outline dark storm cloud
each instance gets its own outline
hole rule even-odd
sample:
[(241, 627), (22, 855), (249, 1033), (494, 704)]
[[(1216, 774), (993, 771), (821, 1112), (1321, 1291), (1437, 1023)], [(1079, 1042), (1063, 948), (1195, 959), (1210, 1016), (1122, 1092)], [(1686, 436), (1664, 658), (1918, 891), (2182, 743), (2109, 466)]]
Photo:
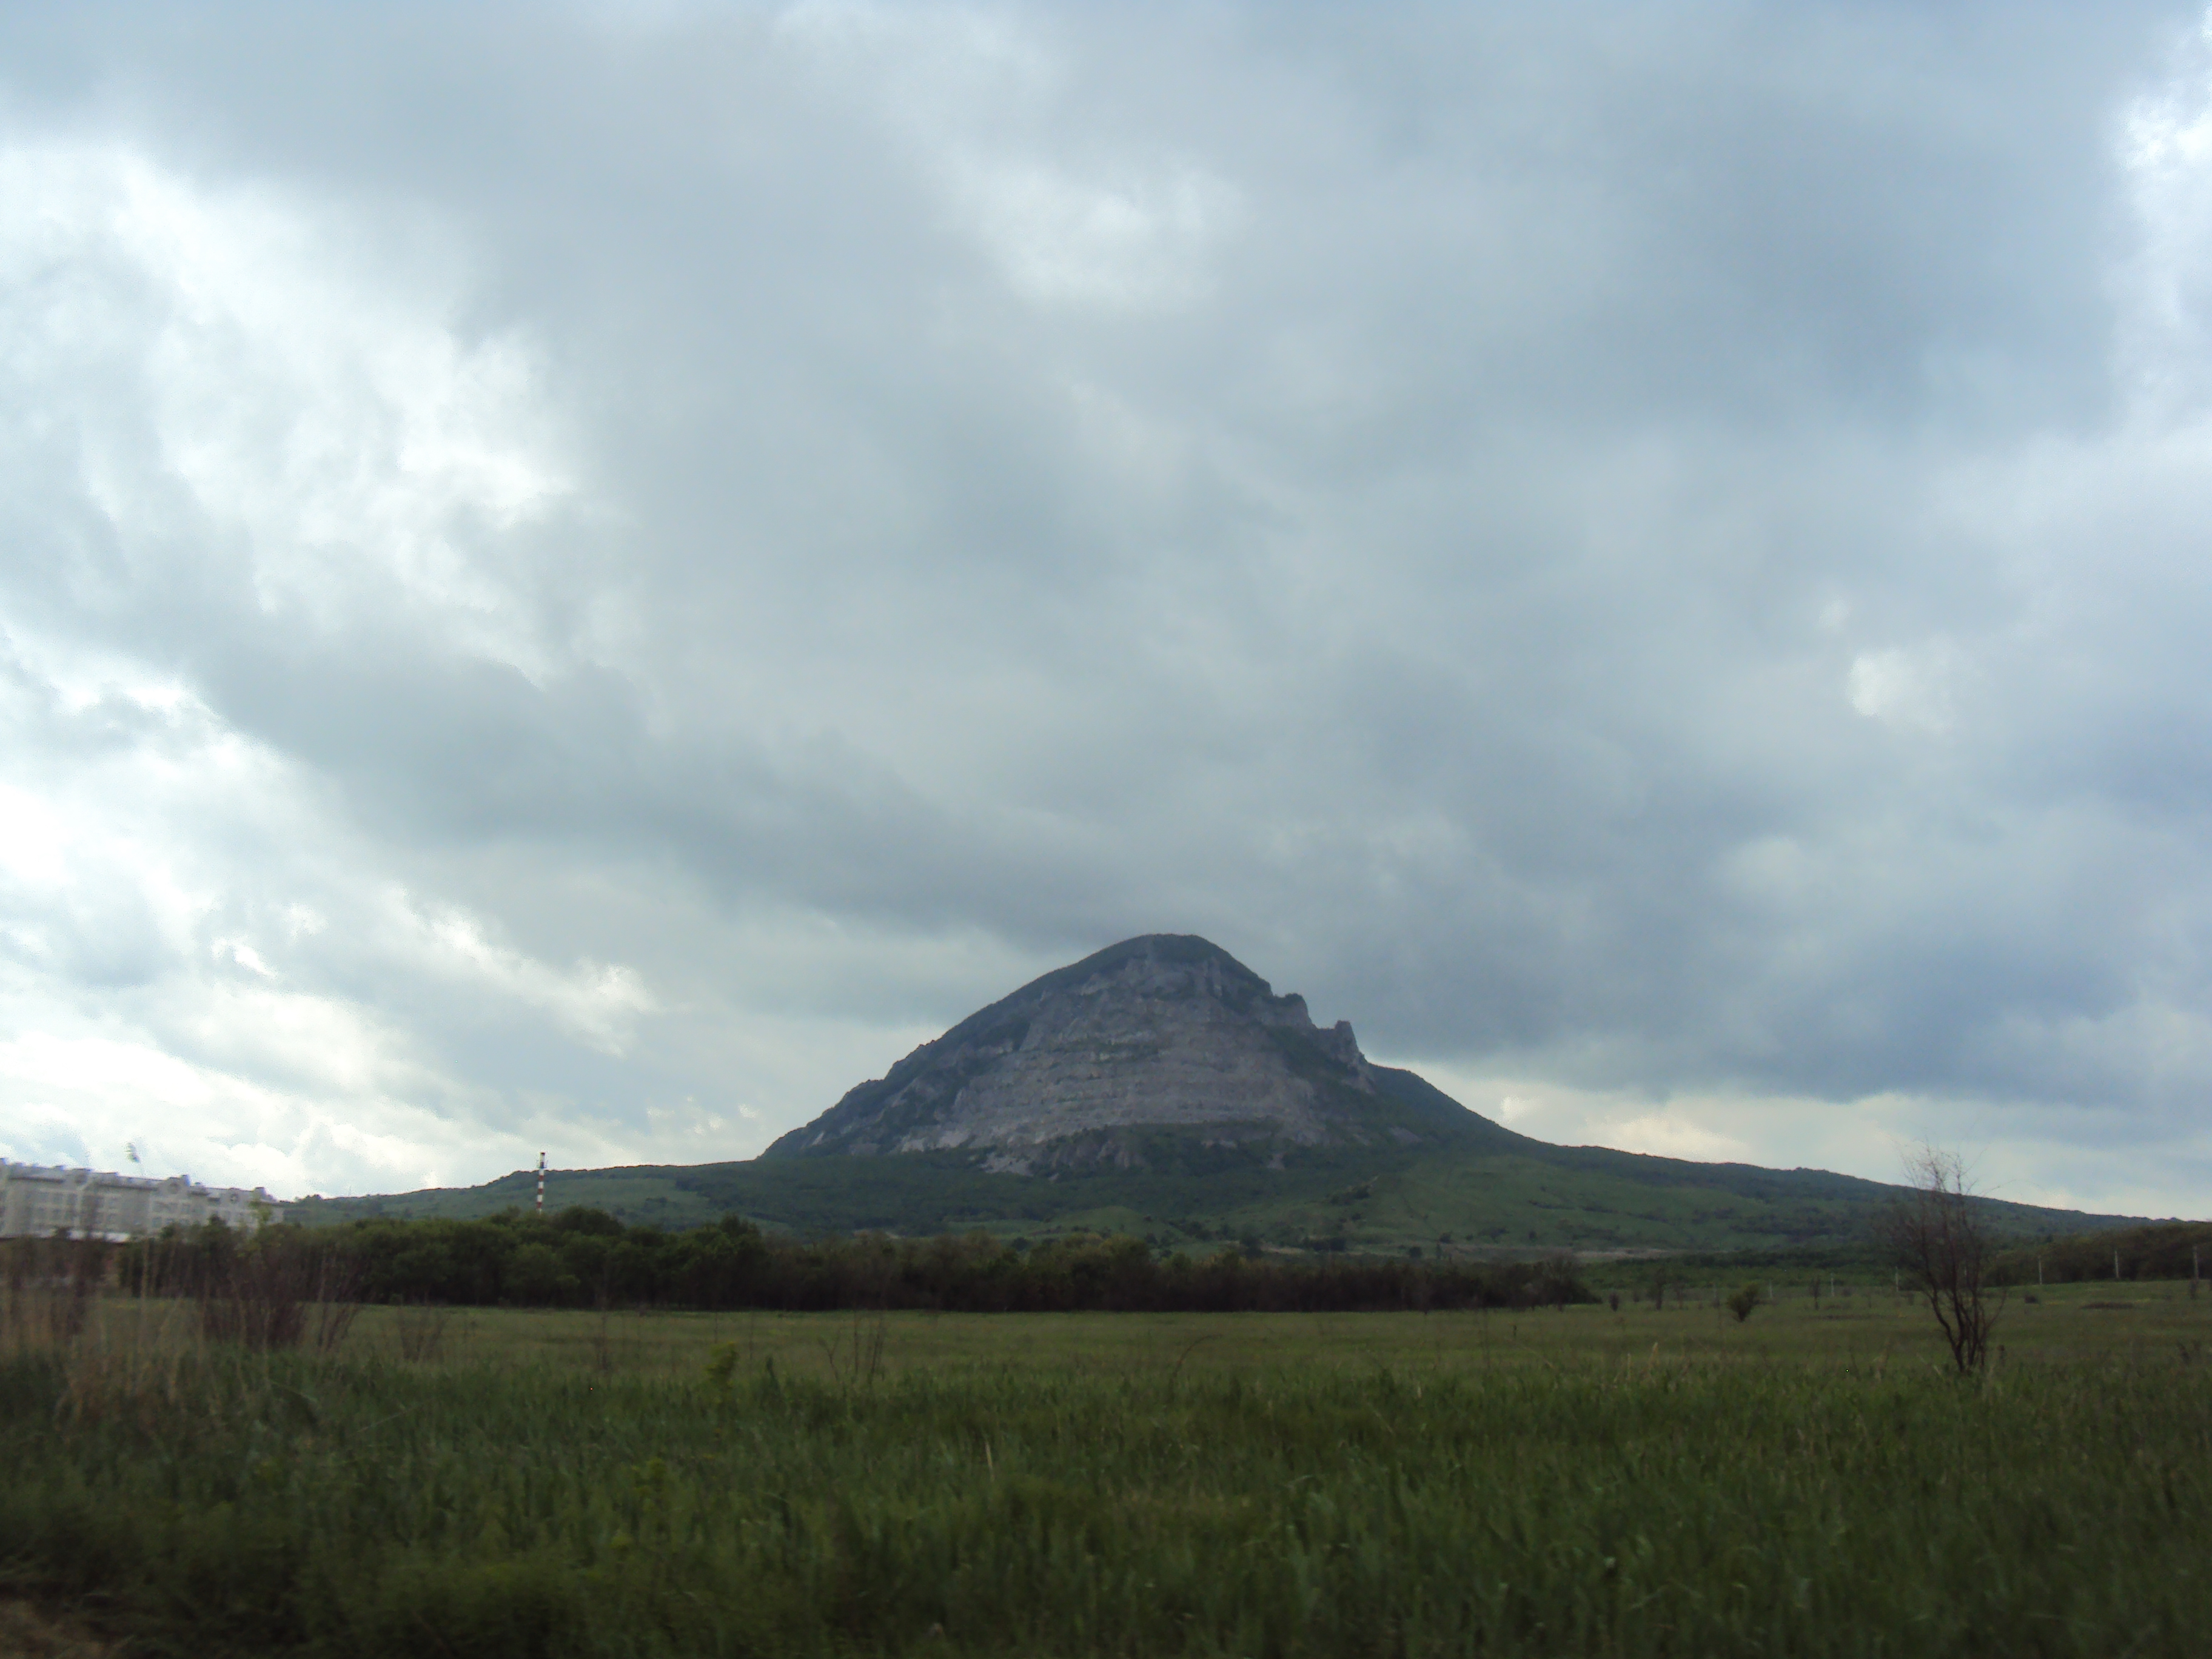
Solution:
[[(1388, 1053), (1564, 1090), (1784, 1100), (1751, 1148), (1791, 1162), (1806, 1104), (1865, 1124), (1875, 1097), (2000, 1115), (2044, 1144), (2135, 1140), (2201, 1172), (2191, 1105), (2212, 1075), (2207, 1007), (2201, 495), (2212, 460), (2193, 362), (2212, 198), (2185, 138), (2207, 91), (2187, 10), (1840, 8), (935, 9), (820, 6), (620, 12), (121, 9), (7, 17), (0, 121), (20, 208), (8, 227), (1, 622), (18, 641), (11, 784), (53, 827), (13, 854), (15, 1023), (200, 1101), (210, 1137), (301, 1185), (487, 1170), (572, 1121), (580, 1157), (745, 1152), (1027, 973), (1144, 928), (1207, 932)], [(50, 1121), (65, 1059), (24, 1049), (13, 1110)], [(103, 865), (54, 850), (90, 825), (119, 849)]]

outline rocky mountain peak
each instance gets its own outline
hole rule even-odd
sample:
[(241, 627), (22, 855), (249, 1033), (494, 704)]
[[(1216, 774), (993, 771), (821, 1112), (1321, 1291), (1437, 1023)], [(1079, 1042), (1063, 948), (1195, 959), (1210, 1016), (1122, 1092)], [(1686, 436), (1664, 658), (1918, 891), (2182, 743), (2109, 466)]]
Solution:
[(1145, 1136), (1160, 1131), (1196, 1135), (1208, 1142), (1282, 1147), (1370, 1139), (1376, 1082), (1347, 1021), (1317, 1029), (1300, 995), (1276, 996), (1268, 982), (1218, 946), (1195, 936), (1158, 934), (1129, 939), (1036, 980), (908, 1054), (882, 1079), (860, 1085), (815, 1121), (775, 1142), (769, 1156), (969, 1152), (988, 1169), (1022, 1171), (1085, 1161), (1143, 1162)]

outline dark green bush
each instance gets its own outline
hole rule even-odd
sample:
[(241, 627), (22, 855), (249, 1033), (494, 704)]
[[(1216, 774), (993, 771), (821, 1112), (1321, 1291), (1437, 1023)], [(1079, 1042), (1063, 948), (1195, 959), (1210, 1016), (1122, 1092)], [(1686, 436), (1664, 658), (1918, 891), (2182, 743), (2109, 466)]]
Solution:
[(247, 1242), (216, 1225), (118, 1250), (114, 1267), (123, 1282), (202, 1299), (210, 1336), (259, 1346), (289, 1346), (318, 1327), (313, 1307), (334, 1298), (414, 1305), (648, 1306), (820, 1311), (855, 1308), (976, 1312), (1108, 1311), (1341, 1311), (1557, 1307), (1596, 1300), (1571, 1255), (1511, 1262), (1369, 1258), (1338, 1253), (1322, 1261), (1271, 1261), (1237, 1244), (1202, 1258), (1158, 1255), (1136, 1237), (1077, 1235), (1024, 1246), (980, 1233), (915, 1240), (867, 1234), (809, 1242), (769, 1237), (737, 1217), (679, 1232), (623, 1225), (599, 1212), (563, 1212), (547, 1221), (516, 1212), (485, 1221), (370, 1219), (328, 1229), (271, 1226)]

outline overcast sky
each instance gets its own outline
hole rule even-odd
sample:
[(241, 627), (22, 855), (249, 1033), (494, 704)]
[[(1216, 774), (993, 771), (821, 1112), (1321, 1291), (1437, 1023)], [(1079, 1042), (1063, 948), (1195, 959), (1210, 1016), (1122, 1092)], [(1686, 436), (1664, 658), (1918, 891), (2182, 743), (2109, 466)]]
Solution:
[(1036, 974), (1137, 932), (1199, 932), (1480, 1110), (1547, 1139), (1893, 1177), (1901, 1142), (1955, 1146), (2003, 1196), (2160, 1215), (2212, 1211), (2212, 61), (2202, 15), (2176, 6), (0, 6), (0, 1154), (266, 1185), (282, 1196), (478, 1182), (516, 1168), (747, 1157), (950, 1023)]

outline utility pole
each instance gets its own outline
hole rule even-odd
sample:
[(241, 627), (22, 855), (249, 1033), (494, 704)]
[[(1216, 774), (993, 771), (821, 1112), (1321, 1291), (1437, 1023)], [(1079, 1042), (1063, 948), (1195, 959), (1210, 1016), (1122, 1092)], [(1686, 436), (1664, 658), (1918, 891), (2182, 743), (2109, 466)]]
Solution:
[(546, 1154), (541, 1151), (537, 1179), (536, 1200), (536, 1212), (538, 1218), (542, 1220), (544, 1213), (546, 1166)]

